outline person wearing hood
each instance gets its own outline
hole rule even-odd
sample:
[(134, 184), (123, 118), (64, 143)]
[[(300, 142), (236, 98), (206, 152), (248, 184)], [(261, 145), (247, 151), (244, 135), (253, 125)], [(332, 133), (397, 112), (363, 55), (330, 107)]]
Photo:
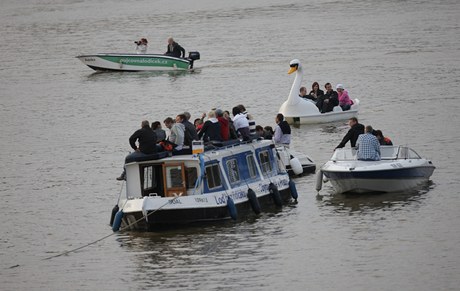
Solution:
[(336, 148), (342, 148), (345, 146), (348, 141), (350, 141), (351, 147), (355, 147), (356, 146), (356, 142), (360, 134), (364, 134), (364, 125), (358, 123), (358, 119), (355, 117), (353, 117), (349, 119), (348, 123), (350, 127), (349, 131), (347, 133), (344, 137), (341, 142)]
[(287, 147), (289, 147), (289, 146), (291, 139), (291, 129), (287, 121), (284, 120), (284, 118), (283, 114), (279, 113), (278, 113), (274, 121), (278, 124), (275, 128), (273, 139), (274, 143), (277, 144), (283, 145)]
[[(164, 121), (165, 126), (170, 130), (170, 135), (169, 133), (168, 141), (174, 144), (175, 144), (174, 150), (178, 150), (176, 151), (182, 150), (184, 143), (185, 131), (185, 127), (182, 123), (178, 122), (175, 122), (171, 117), (167, 117)], [(177, 116), (176, 119), (178, 119)]]
[(353, 102), (350, 98), (347, 91), (345, 90), (342, 84), (338, 84), (336, 87), (338, 96), (339, 104), (343, 111), (345, 111), (350, 110), (351, 106), (352, 104), (353, 106)]
[(203, 138), (204, 142), (217, 141), (222, 141), (221, 130), (221, 126), (217, 118), (216, 119), (216, 115), (215, 111), (212, 110), (208, 112), (208, 120), (204, 123), (202, 128), (198, 134), (198, 138), (201, 139)]

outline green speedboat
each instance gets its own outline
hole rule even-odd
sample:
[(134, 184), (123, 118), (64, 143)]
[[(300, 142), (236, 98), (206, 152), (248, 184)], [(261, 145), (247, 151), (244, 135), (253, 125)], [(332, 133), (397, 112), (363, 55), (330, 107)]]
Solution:
[(105, 53), (90, 55), (82, 55), (76, 57), (89, 67), (97, 71), (184, 71), (193, 69), (194, 60), (199, 60), (200, 56), (199, 52), (189, 52), (189, 56), (186, 58), (178, 58), (170, 56), (158, 54), (127, 54)]

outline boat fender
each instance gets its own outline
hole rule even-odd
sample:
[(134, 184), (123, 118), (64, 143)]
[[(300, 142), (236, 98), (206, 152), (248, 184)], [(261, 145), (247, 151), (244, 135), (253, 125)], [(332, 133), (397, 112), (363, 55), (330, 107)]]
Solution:
[(295, 175), (299, 175), (303, 173), (303, 168), (298, 158), (294, 157), (292, 158), (291, 158), (289, 162), (290, 162), (291, 169), (292, 169)]
[(295, 183), (293, 180), (289, 180), (289, 186), (292, 198), (296, 201), (297, 201), (298, 195), (298, 194)]
[(320, 169), (317, 173), (316, 182), (316, 187), (315, 189), (319, 192), (322, 188), (323, 177), (323, 173)]
[(271, 182), (269, 185), (269, 191), (274, 201), (275, 205), (281, 207), (283, 203), (282, 202), (281, 196), (276, 185)]
[(113, 222), (112, 229), (115, 232), (117, 232), (120, 228), (122, 222), (123, 214), (124, 216), (123, 210), (119, 210), (116, 214)]
[(252, 209), (255, 213), (256, 214), (260, 214), (261, 212), (261, 207), (257, 197), (254, 191), (250, 188), (249, 188), (247, 193), (247, 197), (250, 203)]
[(118, 205), (115, 205), (112, 210), (110, 220), (110, 226), (114, 225), (113, 224), (114, 219), (116, 214), (119, 210), (119, 209)]
[(229, 212), (230, 216), (233, 220), (236, 220), (237, 218), (237, 210), (233, 200), (231, 197), (227, 197), (227, 208)]

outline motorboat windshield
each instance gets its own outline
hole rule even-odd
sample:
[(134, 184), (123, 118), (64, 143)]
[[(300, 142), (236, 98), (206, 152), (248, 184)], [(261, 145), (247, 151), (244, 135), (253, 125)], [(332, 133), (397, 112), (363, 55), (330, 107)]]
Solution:
[[(421, 159), (421, 157), (412, 149), (408, 147), (402, 146), (380, 146), (381, 160), (386, 160), (409, 159)], [(340, 148), (336, 149), (331, 159), (333, 161), (348, 161), (357, 160), (357, 152), (356, 148)]]

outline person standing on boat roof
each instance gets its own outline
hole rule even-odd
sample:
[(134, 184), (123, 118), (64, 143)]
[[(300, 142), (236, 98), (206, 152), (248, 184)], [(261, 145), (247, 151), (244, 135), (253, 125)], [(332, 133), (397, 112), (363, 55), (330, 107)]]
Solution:
[(343, 111), (346, 111), (350, 109), (353, 104), (353, 102), (350, 98), (347, 91), (345, 90), (342, 84), (338, 84), (336, 87), (338, 96), (339, 104)]
[[(137, 130), (130, 136), (129, 141), (130, 145), (134, 150), (134, 152), (129, 154), (125, 159), (125, 164), (129, 160), (147, 155), (157, 153), (157, 138), (155, 132), (151, 129), (149, 121), (145, 120), (141, 124), (141, 129)], [(124, 169), (121, 175), (116, 180), (126, 180), (126, 170)], [(136, 141), (138, 142), (139, 146), (136, 145)]]
[(277, 125), (275, 128), (273, 139), (274, 143), (282, 145), (286, 147), (289, 147), (291, 140), (291, 130), (290, 126), (287, 121), (284, 120), (284, 115), (280, 113), (278, 113), (275, 119), (275, 121)]
[(179, 58), (182, 56), (182, 58), (185, 58), (185, 49), (182, 47), (176, 42), (174, 40), (172, 37), (169, 37), (167, 41), (168, 42), (167, 51), (165, 54), (165, 55), (174, 57)]
[(339, 105), (338, 95), (337, 92), (332, 89), (332, 87), (331, 83), (326, 83), (325, 85), (326, 93), (322, 96), (318, 97), (318, 100), (316, 104), (321, 113), (332, 112), (334, 107)]
[(167, 117), (164, 121), (165, 126), (170, 130), (170, 134), (168, 138), (169, 142), (173, 143), (175, 145), (174, 150), (178, 150), (176, 151), (182, 150), (184, 143), (185, 131), (185, 127), (182, 123), (174, 122), (174, 121), (171, 117)]
[(365, 127), (365, 133), (360, 135), (359, 136), (356, 144), (357, 150), (357, 156), (358, 160), (367, 161), (379, 161), (381, 156), (380, 149), (380, 145), (379, 141), (376, 136), (372, 135), (373, 130), (372, 126), (369, 125)]
[(137, 45), (136, 48), (136, 53), (139, 54), (146, 54), (147, 52), (147, 50), (148, 42), (146, 38), (142, 38), (138, 41), (133, 42)]
[(351, 147), (355, 147), (356, 143), (357, 140), (359, 135), (364, 133), (364, 125), (358, 123), (358, 119), (355, 117), (353, 117), (349, 119), (348, 124), (350, 127), (349, 131), (347, 133), (344, 137), (341, 142), (336, 148), (343, 148), (348, 141), (350, 141)]

